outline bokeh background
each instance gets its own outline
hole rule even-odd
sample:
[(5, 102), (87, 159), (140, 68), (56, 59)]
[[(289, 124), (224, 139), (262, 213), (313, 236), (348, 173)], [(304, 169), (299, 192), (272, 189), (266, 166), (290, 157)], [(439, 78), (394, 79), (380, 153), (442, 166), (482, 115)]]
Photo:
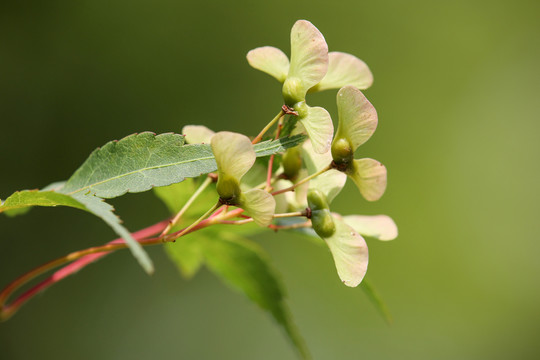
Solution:
[[(371, 240), (369, 277), (387, 302), (395, 320), (388, 326), (361, 290), (341, 286), (328, 251), (299, 236), (269, 233), (256, 239), (269, 252), (289, 291), (289, 306), (316, 359), (534, 359), (540, 358), (539, 172), (540, 4), (537, 0), (447, 1), (203, 1), (82, 1), (2, 2), (0, 11), (0, 198), (20, 189), (37, 188), (68, 177), (95, 147), (138, 131), (179, 132), (183, 125), (195, 123), (254, 135), (272, 117), (281, 104), (280, 85), (270, 77), (250, 68), (244, 58), (249, 49), (268, 44), (289, 51), (289, 30), (296, 19), (312, 20), (325, 36), (331, 50), (350, 52), (368, 62), (376, 81), (366, 94), (379, 111), (379, 127), (373, 138), (359, 150), (359, 155), (380, 159), (389, 168), (389, 188), (379, 203), (366, 203), (351, 186), (337, 198), (333, 208), (343, 213), (388, 214), (396, 220), (401, 236), (389, 244)], [(182, 280), (160, 247), (149, 250), (158, 267), (154, 277), (146, 276), (126, 251), (110, 256), (63, 281), (29, 303), (8, 322), (0, 324), (0, 359), (295, 359), (293, 349), (269, 316), (204, 270), (191, 281)], [(39, 264), (77, 249), (103, 243), (116, 236), (97, 219), (78, 210), (41, 208), (15, 219), (0, 217), (0, 287)], [(128, 227), (134, 231), (167, 216), (166, 208), (149, 193), (125, 196), (113, 202)], [(311, 95), (310, 103), (327, 107), (335, 116), (334, 91)]]

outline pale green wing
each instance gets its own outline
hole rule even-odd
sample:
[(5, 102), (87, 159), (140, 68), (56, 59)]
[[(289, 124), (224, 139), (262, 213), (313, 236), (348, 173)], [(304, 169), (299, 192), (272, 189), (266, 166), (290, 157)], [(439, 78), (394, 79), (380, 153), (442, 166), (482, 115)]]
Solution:
[(365, 236), (374, 238), (383, 241), (387, 241), (395, 239), (398, 235), (398, 229), (394, 221), (389, 216), (385, 215), (366, 216), (358, 215), (343, 216), (343, 221), (359, 233)]
[(314, 179), (310, 181), (309, 187), (315, 189), (319, 189), (326, 195), (328, 203), (331, 203), (335, 197), (339, 194), (345, 185), (347, 177), (344, 173), (334, 169), (331, 169), (320, 175)]
[(280, 49), (269, 46), (264, 46), (252, 50), (248, 52), (247, 57), (248, 63), (254, 68), (264, 72), (272, 76), (281, 82), (284, 82), (289, 71), (289, 59)]
[(185, 137), (186, 142), (190, 144), (198, 144), (203, 143), (208, 144), (215, 132), (211, 130), (205, 126), (199, 125), (187, 125), (182, 128), (182, 133)]
[(362, 195), (369, 201), (376, 201), (382, 196), (386, 188), (387, 182), (387, 171), (385, 166), (376, 160), (369, 158), (354, 160), (351, 167), (347, 172), (347, 175), (349, 175), (355, 183)]
[(332, 121), (329, 113), (323, 107), (308, 107), (307, 114), (303, 117), (299, 118), (300, 123), (302, 124), (308, 135), (311, 140), (312, 145), (315, 152), (321, 154), (329, 151), (331, 144), (334, 130)]
[(356, 232), (339, 217), (334, 217), (334, 222), (336, 229), (332, 236), (323, 238), (328, 245), (332, 254), (338, 274), (341, 280), (346, 286), (355, 287), (360, 284), (367, 271), (368, 261), (368, 250), (367, 245), (363, 237)]
[(323, 91), (329, 89), (338, 89), (347, 85), (351, 85), (363, 90), (369, 88), (373, 82), (373, 76), (366, 63), (354, 56), (353, 55), (341, 52), (330, 52), (329, 57), (328, 70), (324, 78), (319, 83), (309, 90), (309, 92)]
[(353, 151), (368, 140), (375, 131), (378, 121), (377, 112), (373, 106), (362, 93), (360, 90), (352, 86), (348, 86), (341, 88), (337, 95), (337, 102), (339, 118), (338, 127), (336, 134), (335, 139), (347, 139), (352, 147)]
[[(297, 186), (293, 192), (288, 192), (284, 194), (287, 196), (290, 205), (291, 203), (293, 208), (296, 211), (305, 209), (307, 206), (307, 195), (309, 188), (309, 182), (298, 186)], [(306, 169), (301, 169), (298, 175), (298, 179), (302, 179), (308, 176), (308, 173)]]
[(252, 217), (255, 223), (260, 226), (268, 226), (272, 222), (274, 213), (276, 207), (276, 203), (273, 196), (269, 193), (260, 189), (253, 189), (243, 193), (240, 201), (238, 205), (242, 207), (249, 216)]
[[(275, 195), (274, 198), (276, 203), (275, 212), (278, 213), (284, 213), (289, 211), (289, 204), (291, 198), (287, 195), (291, 192), (287, 192)], [(275, 191), (288, 188), (294, 184), (290, 180), (280, 179), (273, 184), (273, 190)]]
[(236, 133), (223, 131), (215, 134), (211, 139), (211, 146), (214, 154), (218, 169), (218, 174), (220, 177), (236, 179), (240, 184), (240, 180), (252, 166), (256, 159), (256, 155), (251, 142), (247, 136)]
[(299, 79), (302, 83), (304, 95), (312, 87), (321, 81), (327, 72), (328, 62), (328, 48), (324, 37), (316, 27), (308, 21), (304, 20), (298, 20), (294, 25), (291, 31), (291, 59), (290, 66), (287, 78)]

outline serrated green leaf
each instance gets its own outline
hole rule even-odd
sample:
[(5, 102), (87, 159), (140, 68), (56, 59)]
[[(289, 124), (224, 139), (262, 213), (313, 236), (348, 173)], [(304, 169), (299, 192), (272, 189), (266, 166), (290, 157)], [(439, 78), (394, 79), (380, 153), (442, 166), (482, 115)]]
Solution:
[(262, 308), (270, 312), (276, 321), (281, 325), (302, 358), (309, 358), (310, 356), (302, 338), (293, 322), (292, 317), (285, 302), (285, 293), (282, 285), (274, 270), (270, 265), (263, 251), (255, 243), (231, 233), (220, 233), (220, 237), (216, 236), (200, 239), (204, 244), (204, 256), (208, 267), (230, 285), (242, 292)]
[(153, 273), (153, 265), (147, 254), (142, 248), (140, 244), (133, 239), (129, 231), (121, 225), (120, 219), (113, 213), (114, 209), (112, 206), (106, 203), (100, 198), (90, 194), (86, 195), (80, 194), (68, 195), (51, 191), (28, 190), (17, 192), (8, 197), (0, 207), (0, 213), (4, 212), (9, 216), (19, 215), (27, 211), (34, 206), (44, 206), (48, 207), (61, 206), (67, 206), (87, 211), (97, 216), (106, 222), (118, 235), (124, 239), (135, 257), (148, 273)]
[(28, 190), (16, 192), (7, 198), (0, 206), (0, 213), (4, 211), (7, 216), (13, 216), (22, 214), (28, 211), (33, 206), (44, 206), (48, 207), (61, 206), (67, 206), (85, 210), (87, 210), (84, 205), (70, 196), (63, 194), (50, 191)]
[(393, 320), (390, 312), (386, 304), (380, 295), (374, 287), (371, 282), (366, 276), (364, 278), (361, 284), (360, 284), (363, 290), (368, 297), (382, 316), (388, 324), (391, 324)]
[(114, 214), (114, 208), (102, 199), (91, 194), (84, 195), (82, 194), (73, 195), (73, 198), (85, 206), (88, 211), (102, 219), (106, 223), (121, 237), (122, 237), (135, 257), (147, 273), (151, 274), (154, 270), (152, 262), (146, 252), (138, 242), (132, 237), (130, 232), (125, 227), (121, 225), (121, 221), (119, 217)]
[[(77, 170), (60, 191), (66, 194), (91, 193), (103, 198), (113, 198), (129, 192), (133, 193), (146, 191), (154, 187), (165, 186), (182, 181), (186, 178), (190, 178), (215, 171), (217, 166), (209, 144), (194, 144), (184, 145), (184, 139), (182, 135), (169, 133), (158, 135), (147, 132), (139, 134), (134, 134), (118, 141), (113, 141), (94, 151), (81, 167)], [(255, 144), (254, 148), (257, 156), (268, 156), (284, 150), (301, 142), (305, 139), (302, 135)]]
[(288, 137), (283, 137), (279, 139), (275, 140), (271, 140), (262, 142), (254, 145), (254, 149), (257, 157), (267, 156), (281, 152), (285, 151), (287, 149), (298, 145), (304, 142), (308, 137), (304, 135), (295, 135)]
[(284, 123), (284, 125), (281, 131), (281, 135), (284, 136), (289, 136), (293, 131), (298, 121), (298, 117), (296, 116), (288, 116), (287, 120)]
[[(129, 192), (140, 192), (148, 190), (154, 186), (163, 186), (171, 184), (173, 177), (181, 181), (186, 177), (194, 177), (200, 175), (211, 161), (212, 155), (208, 148), (198, 149), (192, 146), (184, 145), (184, 136), (170, 133), (159, 135), (147, 132), (128, 136), (118, 141), (112, 141), (95, 150), (77, 171), (68, 180), (61, 191), (68, 194), (91, 193), (103, 198), (113, 198)], [(188, 164), (195, 156), (199, 159), (198, 166), (184, 166), (190, 171), (180, 174), (180, 178), (175, 176), (182, 164)]]

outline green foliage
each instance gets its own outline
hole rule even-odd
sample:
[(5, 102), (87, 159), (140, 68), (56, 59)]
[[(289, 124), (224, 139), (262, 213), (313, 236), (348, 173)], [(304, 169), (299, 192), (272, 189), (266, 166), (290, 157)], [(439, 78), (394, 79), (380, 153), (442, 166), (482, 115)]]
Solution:
[(281, 134), (283, 136), (288, 136), (292, 133), (295, 128), (298, 121), (298, 118), (295, 116), (287, 116), (282, 129)]
[(29, 210), (33, 206), (45, 206), (49, 207), (62, 206), (67, 206), (77, 208), (82, 210), (86, 210), (85, 206), (71, 196), (51, 191), (27, 190), (19, 191), (14, 193), (5, 200), (0, 207), (0, 213), (4, 211), (6, 215), (13, 216), (22, 214)]
[(121, 225), (121, 220), (113, 213), (114, 209), (112, 206), (106, 203), (102, 199), (91, 194), (77, 194), (69, 195), (52, 191), (26, 190), (27, 191), (16, 192), (6, 199), (6, 200), (0, 207), (0, 212), (4, 212), (9, 216), (13, 216), (23, 214), (28, 211), (34, 206), (45, 206), (49, 207), (62, 206), (68, 206), (87, 211), (99, 217), (106, 223), (121, 237), (125, 240), (135, 257), (148, 273), (153, 273), (153, 266), (151, 261), (146, 253), (142, 248), (140, 244), (133, 239), (130, 233), (125, 227)]
[[(277, 274), (272, 268), (262, 249), (241, 235), (252, 235), (265, 229), (252, 224), (242, 226), (228, 225), (213, 226), (179, 238), (174, 243), (166, 244), (165, 249), (170, 258), (177, 266), (182, 276), (189, 279), (194, 276), (204, 263), (225, 282), (243, 293), (262, 308), (268, 311), (281, 326), (303, 356), (307, 358), (307, 350), (293, 322), (292, 317), (285, 304), (285, 292)], [(154, 189), (155, 193), (167, 206), (172, 213), (178, 212), (194, 191), (199, 181), (193, 181), (174, 184), (169, 186)], [(199, 197), (184, 218), (184, 224), (190, 223), (215, 203), (215, 186), (210, 186)], [(179, 230), (178, 226), (173, 231)]]
[[(184, 136), (176, 134), (164, 134), (158, 135), (148, 132), (128, 136), (118, 141), (112, 141), (95, 150), (77, 171), (69, 179), (61, 191), (68, 194), (83, 193), (91, 193), (103, 198), (113, 198), (129, 192), (138, 192), (145, 191), (155, 186), (169, 185), (177, 180), (181, 181), (186, 177), (194, 177), (204, 173), (206, 168), (212, 171), (212, 154), (210, 150), (184, 146)], [(175, 173), (184, 170), (180, 175)]]
[[(12, 216), (25, 213), (31, 206), (69, 206), (89, 211), (103, 220), (120, 236), (125, 240), (135, 257), (147, 272), (151, 273), (153, 269), (151, 260), (139, 244), (131, 237), (130, 233), (121, 223), (120, 219), (113, 213), (114, 208), (104, 202), (101, 198), (113, 198), (129, 192), (142, 192), (158, 186), (164, 186), (180, 182), (187, 178), (194, 177), (214, 171), (218, 168), (209, 145), (201, 144), (185, 145), (183, 135), (170, 133), (158, 135), (148, 132), (128, 136), (118, 141), (112, 141), (95, 150), (83, 164), (70, 178), (66, 183), (54, 183), (47, 187), (57, 191), (26, 191), (14, 193), (0, 207), (0, 211)], [(259, 143), (254, 146), (256, 156), (266, 156), (283, 151), (304, 141), (304, 135)]]
[(308, 138), (304, 135), (296, 135), (288, 137), (282, 137), (276, 140), (270, 140), (259, 143), (254, 145), (254, 149), (257, 157), (261, 157), (268, 156), (282, 152), (289, 148), (296, 146), (304, 142)]
[[(113, 198), (129, 192), (133, 193), (146, 191), (154, 187), (164, 186), (180, 182), (186, 178), (190, 178), (215, 171), (217, 167), (211, 148), (206, 144), (196, 144), (184, 145), (184, 136), (177, 134), (166, 134), (156, 135), (152, 133), (147, 132), (139, 134), (134, 134), (118, 141), (112, 141), (94, 151), (90, 156), (66, 183), (61, 192), (68, 194), (83, 193), (90, 192), (102, 198)], [(299, 144), (304, 140), (303, 135), (271, 141), (267, 141), (254, 146), (256, 156), (268, 156)]]
[(292, 317), (285, 303), (285, 294), (281, 283), (262, 250), (255, 244), (233, 233), (221, 233), (206, 237), (198, 240), (204, 243), (204, 255), (206, 263), (211, 270), (219, 276), (227, 283), (241, 291), (262, 308), (270, 312), (274, 318), (283, 328), (303, 358), (308, 358), (309, 354), (306, 347), (293, 322)]

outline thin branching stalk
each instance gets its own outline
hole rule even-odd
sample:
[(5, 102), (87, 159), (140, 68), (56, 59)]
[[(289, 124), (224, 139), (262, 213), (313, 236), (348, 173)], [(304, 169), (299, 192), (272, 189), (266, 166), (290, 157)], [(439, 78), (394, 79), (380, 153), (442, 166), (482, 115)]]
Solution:
[(286, 114), (282, 108), (279, 113), (266, 125), (256, 137), (252, 140), (252, 144), (255, 144), (261, 141), (265, 133), (277, 122)]
[(164, 236), (176, 225), (177, 225), (181, 218), (198, 197), (213, 181), (213, 180), (209, 175), (196, 191), (189, 199), (182, 208), (171, 221), (168, 225), (163, 231), (160, 236)]
[[(116, 250), (125, 249), (129, 246), (120, 238), (112, 241), (104, 245), (73, 252), (62, 257), (46, 263), (19, 277), (5, 287), (0, 293), (0, 320), (3, 321), (9, 318), (25, 303), (36, 295), (62, 279), (78, 271), (93, 262)], [(222, 219), (229, 219), (239, 216), (244, 210), (239, 208), (224, 214), (219, 214), (221, 209), (218, 209), (218, 214), (167, 236), (166, 242), (173, 242), (180, 237), (192, 232), (214, 224), (219, 224)], [(160, 233), (169, 224), (169, 220), (165, 220), (134, 233), (132, 235), (141, 245), (147, 246), (160, 244), (164, 242), (163, 237), (150, 237)], [(17, 290), (40, 275), (59, 266), (73, 261), (73, 263), (64, 267), (56, 272), (51, 276), (25, 292), (18, 297), (11, 303), (7, 304), (8, 298)]]
[[(265, 190), (267, 191), (271, 191), (272, 189), (272, 185), (271, 187), (272, 182), (273, 172), (273, 166), (275, 155), (271, 155), (269, 160), (268, 167), (266, 185)], [(275, 140), (279, 139), (283, 125), (283, 117), (282, 115), (279, 119), (277, 128), (276, 133)]]

